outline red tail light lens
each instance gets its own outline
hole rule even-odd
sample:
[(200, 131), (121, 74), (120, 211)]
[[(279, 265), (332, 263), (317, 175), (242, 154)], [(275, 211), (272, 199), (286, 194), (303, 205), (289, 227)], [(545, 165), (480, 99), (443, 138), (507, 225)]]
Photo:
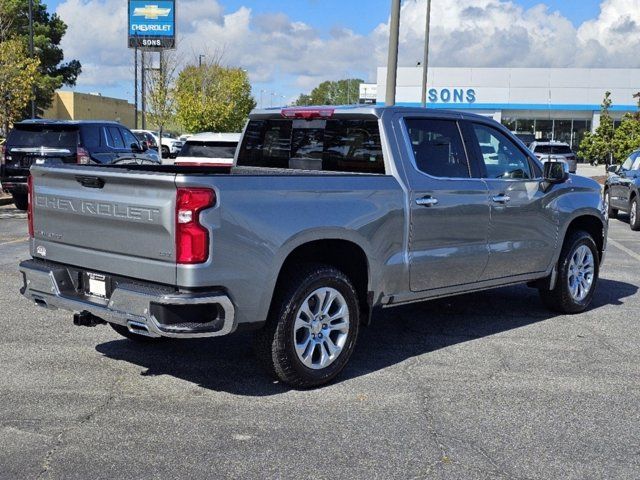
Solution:
[(87, 165), (91, 163), (91, 158), (88, 152), (88, 151), (81, 147), (77, 147), (77, 164)]
[(327, 119), (332, 118), (336, 110), (332, 108), (286, 108), (281, 111), (282, 117), (289, 119), (302, 119), (306, 120), (319, 119)]
[(210, 247), (208, 230), (200, 224), (200, 212), (215, 205), (216, 199), (215, 193), (212, 189), (196, 188), (178, 188), (176, 206), (176, 264), (199, 264), (204, 263), (208, 260)]
[(34, 197), (33, 176), (29, 174), (28, 179), (28, 212), (27, 210), (28, 218), (28, 229), (29, 235), (32, 239), (34, 236), (34, 226), (33, 211)]

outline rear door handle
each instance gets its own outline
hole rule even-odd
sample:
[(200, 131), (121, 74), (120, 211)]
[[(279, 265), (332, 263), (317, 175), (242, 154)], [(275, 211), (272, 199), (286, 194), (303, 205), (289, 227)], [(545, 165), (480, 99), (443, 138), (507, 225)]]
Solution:
[(416, 200), (416, 204), (420, 206), (428, 207), (432, 207), (438, 205), (439, 201), (435, 198), (431, 197), (424, 197)]
[(503, 194), (499, 194), (501, 195), (497, 195), (492, 198), (493, 202), (503, 204), (505, 204), (511, 201), (511, 197), (507, 195)]

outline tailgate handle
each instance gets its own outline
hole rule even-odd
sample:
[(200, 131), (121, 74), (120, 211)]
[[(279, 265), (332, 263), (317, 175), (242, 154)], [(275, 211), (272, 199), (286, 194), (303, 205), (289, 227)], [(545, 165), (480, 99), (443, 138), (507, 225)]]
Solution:
[(105, 186), (105, 181), (98, 177), (85, 177), (77, 176), (76, 179), (82, 186), (89, 188), (94, 188), (101, 189)]

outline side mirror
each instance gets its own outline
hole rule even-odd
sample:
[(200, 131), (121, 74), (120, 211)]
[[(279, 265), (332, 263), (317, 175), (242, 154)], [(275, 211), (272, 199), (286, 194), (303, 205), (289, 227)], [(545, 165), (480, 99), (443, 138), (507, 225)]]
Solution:
[(568, 164), (562, 162), (550, 161), (544, 163), (544, 171), (543, 190), (548, 190), (552, 185), (564, 183), (569, 179)]
[(144, 147), (137, 143), (133, 143), (130, 145), (130, 149), (135, 153), (140, 153), (144, 151)]
[(607, 171), (610, 173), (614, 173), (614, 174), (618, 172), (619, 166), (617, 165), (612, 165), (608, 167)]

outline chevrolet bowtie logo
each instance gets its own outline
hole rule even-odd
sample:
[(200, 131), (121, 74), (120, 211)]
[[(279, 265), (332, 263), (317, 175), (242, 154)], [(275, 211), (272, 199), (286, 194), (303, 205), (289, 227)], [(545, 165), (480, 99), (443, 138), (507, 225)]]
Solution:
[(135, 8), (134, 11), (133, 16), (144, 16), (145, 19), (156, 20), (160, 17), (167, 17), (172, 10), (169, 8), (159, 8), (158, 5), (145, 5), (145, 8), (139, 7)]

